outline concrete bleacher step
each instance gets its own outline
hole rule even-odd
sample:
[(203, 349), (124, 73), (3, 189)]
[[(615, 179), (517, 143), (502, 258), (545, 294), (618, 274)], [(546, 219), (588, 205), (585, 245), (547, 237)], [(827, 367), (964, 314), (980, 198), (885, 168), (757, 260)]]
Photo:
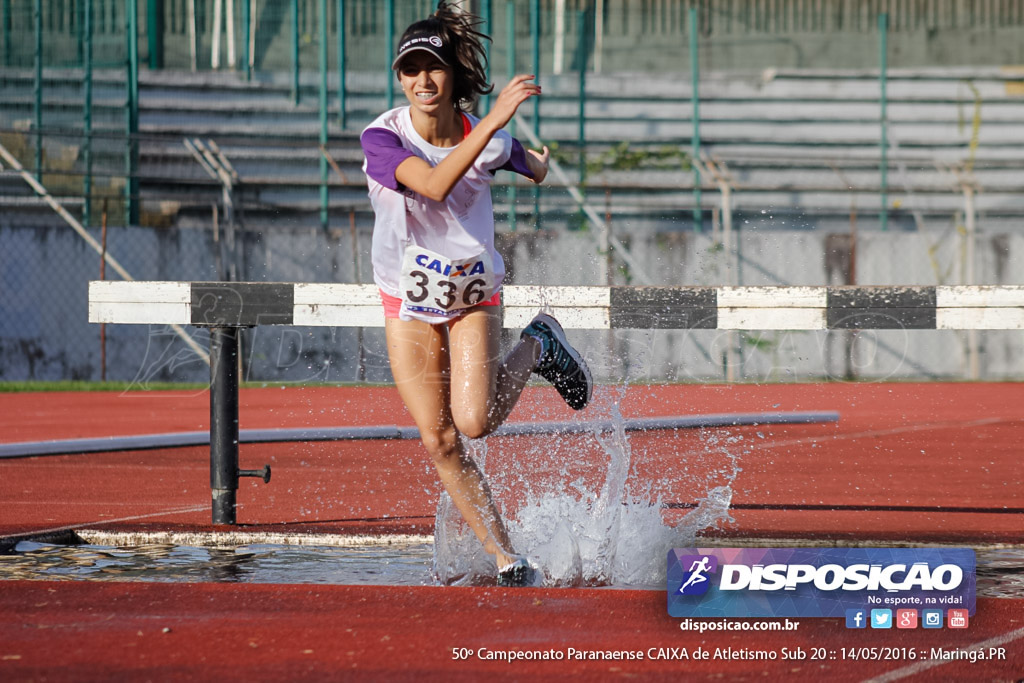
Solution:
[[(807, 168), (791, 169), (780, 179), (780, 167), (742, 167), (729, 170), (729, 180), (733, 191), (806, 190), (823, 191), (879, 191), (881, 187), (880, 170), (876, 168)], [(607, 187), (619, 190), (677, 190), (693, 188), (695, 173), (688, 171), (632, 171), (624, 172), (604, 171), (587, 177), (587, 186), (597, 192)], [(891, 166), (888, 175), (888, 188), (895, 192), (962, 192), (963, 182), (952, 172), (934, 168), (920, 168)], [(988, 193), (1012, 193), (1020, 188), (1020, 169), (974, 171), (972, 186)], [(718, 189), (712, 175), (706, 173), (702, 178), (702, 187), (713, 190)]]
[[(793, 122), (814, 123), (825, 121), (845, 123), (878, 122), (881, 110), (878, 98), (866, 101), (819, 98), (812, 96), (799, 100), (702, 98), (700, 105), (700, 118), (715, 121), (755, 122)], [(693, 106), (689, 99), (659, 100), (621, 100), (604, 98), (588, 98), (584, 108), (587, 121), (633, 121), (656, 122), (681, 121), (692, 122)], [(970, 122), (975, 105), (973, 99), (959, 100), (948, 99), (920, 101), (891, 98), (887, 103), (887, 117), (890, 122)], [(1019, 114), (1024, 108), (1024, 101), (997, 100), (981, 102), (982, 122), (1019, 122)], [(543, 120), (578, 120), (578, 102), (567, 99), (545, 99), (541, 108)]]
[[(701, 145), (748, 143), (784, 144), (797, 148), (812, 146), (826, 146), (837, 148), (878, 144), (881, 125), (877, 122), (822, 122), (811, 125), (805, 122), (755, 122), (701, 121)], [(969, 144), (972, 137), (972, 130), (953, 123), (893, 122), (888, 125), (889, 141), (904, 145), (941, 149)], [(641, 139), (648, 137), (648, 144), (672, 144), (672, 140), (687, 141), (692, 133), (692, 124), (685, 122), (659, 122), (636, 120), (629, 125), (629, 132)], [(1018, 123), (1008, 122), (1004, 124), (984, 123), (978, 131), (978, 143), (983, 146), (1024, 148), (1024, 127)], [(587, 121), (586, 132), (588, 141), (612, 143), (625, 139), (623, 122)], [(543, 129), (544, 139), (574, 141), (577, 130), (576, 122), (546, 122)]]
[[(39, 215), (48, 216), (52, 213), (52, 209), (48, 203), (33, 190), (18, 172), (13, 170), (3, 169), (0, 173), (0, 225), (6, 224), (8, 218), (16, 216), (20, 218), (31, 215)], [(84, 202), (80, 196), (65, 196), (61, 193), (53, 198), (60, 204), (66, 208), (73, 211), (80, 208)]]
[[(733, 210), (753, 209), (762, 210), (791, 210), (803, 214), (813, 214), (818, 212), (848, 214), (852, 209), (861, 214), (877, 213), (880, 208), (877, 187), (854, 191), (831, 191), (808, 189), (781, 190), (772, 188), (759, 191), (738, 191), (732, 195), (731, 204)], [(963, 195), (949, 193), (920, 193), (906, 194), (895, 188), (890, 188), (888, 195), (890, 209), (899, 209), (903, 211), (921, 211), (943, 215), (949, 217), (965, 208)], [(974, 201), (975, 211), (1000, 215), (1008, 212), (1018, 216), (1024, 211), (1024, 199), (1012, 198), (1009, 204), (1005, 198), (979, 194)], [(692, 197), (685, 197), (681, 203), (678, 196), (674, 204), (671, 197), (662, 198), (640, 195), (635, 198), (635, 205), (643, 207), (649, 211), (657, 207), (665, 209), (672, 207), (692, 206)], [(711, 209), (721, 205), (717, 195), (705, 193), (706, 197), (702, 196), (702, 208)], [(618, 198), (626, 206), (629, 202), (628, 195)]]
[[(880, 89), (877, 73), (820, 70), (703, 74), (700, 84), (702, 150), (727, 168), (734, 185), (736, 202), (803, 203), (829, 210), (849, 210), (852, 195), (880, 190)], [(320, 158), (318, 139), (320, 130), (316, 74), (303, 74), (299, 104), (295, 104), (287, 74), (260, 75), (246, 82), (239, 73), (142, 72), (140, 82), (140, 183), (145, 197), (178, 196), (185, 205), (206, 205), (221, 191), (181, 142), (186, 136), (216, 141), (234, 167), (247, 202), (302, 211), (319, 210)], [(996, 68), (891, 70), (888, 85), (889, 192), (904, 193), (926, 206), (960, 206), (960, 180), (979, 186), (979, 207), (1019, 214), (1024, 178), (1019, 160), (1024, 153), (1024, 97), (1019, 96), (1022, 74)], [(590, 158), (625, 141), (631, 150), (690, 149), (692, 130), (689, 76), (681, 74), (587, 74), (586, 131)], [(336, 92), (329, 100), (329, 151), (346, 178), (328, 171), (330, 202), (366, 201), (358, 133), (384, 106), (384, 75), (352, 73), (348, 76), (347, 127), (339, 128)], [(591, 187), (607, 187), (617, 208), (659, 211), (692, 203), (693, 174), (681, 160), (678, 168), (626, 171), (606, 169), (589, 177)], [(108, 71), (96, 75), (94, 161), (115, 176), (123, 166), (123, 111), (123, 74)], [(578, 128), (577, 75), (544, 76), (540, 131), (545, 141), (558, 142), (571, 173)], [(74, 127), (80, 125), (81, 72), (46, 70), (45, 125), (62, 131), (69, 146), (76, 145)], [(31, 70), (1, 70), (0, 78), (13, 99), (11, 109), (23, 130), (33, 105)], [(715, 191), (714, 180), (705, 176), (702, 187)], [(499, 173), (498, 187), (511, 180)], [(947, 166), (961, 169), (960, 179)], [(396, 88), (395, 104), (404, 101)], [(981, 104), (976, 131), (974, 115)], [(704, 201), (717, 202), (717, 192)]]
[[(293, 142), (276, 142), (271, 140), (260, 146), (253, 144), (217, 143), (220, 149), (238, 175), (237, 185), (248, 188), (261, 187), (318, 187), (321, 181), (320, 170), (320, 152), (318, 144), (313, 141)], [(205, 184), (214, 182), (182, 142), (163, 141), (143, 146), (140, 162), (140, 173), (151, 183), (173, 175), (179, 182)], [(363, 159), (361, 151), (356, 145), (342, 146), (332, 143), (328, 148), (328, 152), (345, 177), (341, 179), (335, 170), (329, 166), (327, 180), (330, 186), (354, 185), (365, 189), (365, 180), (361, 170)]]
[[(790, 143), (810, 139), (816, 144), (828, 142), (854, 144), (877, 138), (880, 92), (876, 75), (832, 73), (809, 76), (774, 74), (770, 77), (710, 77), (701, 83), (702, 134), (712, 142), (736, 137), (752, 140), (772, 140), (775, 135)], [(279, 82), (257, 95), (250, 83), (241, 92), (222, 96), (203, 91), (199, 96), (183, 97), (164, 86), (142, 97), (142, 126), (152, 132), (166, 132), (169, 126), (185, 125), (182, 120), (200, 115), (187, 126), (197, 134), (216, 134), (219, 124), (230, 124), (238, 134), (257, 135), (266, 127), (287, 135), (315, 135), (320, 131), (316, 98), (307, 88), (300, 104), (292, 104), (289, 88)], [(642, 139), (687, 140), (692, 132), (688, 81), (675, 82), (630, 75), (588, 75), (587, 134), (600, 140)], [(969, 136), (975, 95), (963, 77), (953, 74), (908, 75), (890, 80), (888, 114), (892, 131), (918, 144), (941, 144)], [(975, 75), (971, 83), (983, 105), (981, 137), (1012, 135), (1024, 113), (1024, 99), (1007, 95), (1007, 84), (1015, 82), (1010, 75), (995, 71)], [(544, 138), (571, 141), (577, 134), (577, 97), (575, 75), (545, 78), (541, 128)], [(347, 98), (347, 108), (377, 113), (385, 107), (382, 94), (359, 93), (358, 89)], [(821, 134), (792, 130), (811, 124), (828, 126)], [(330, 98), (332, 134), (338, 112), (336, 97)], [(241, 127), (235, 122), (241, 113), (249, 118)], [(369, 119), (353, 120), (357, 128)], [(364, 85), (373, 81), (363, 77)]]

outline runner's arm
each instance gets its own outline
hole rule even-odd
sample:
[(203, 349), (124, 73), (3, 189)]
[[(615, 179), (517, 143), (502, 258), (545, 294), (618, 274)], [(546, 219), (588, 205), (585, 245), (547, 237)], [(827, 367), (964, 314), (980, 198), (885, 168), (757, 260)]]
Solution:
[(521, 103), (530, 97), (540, 94), (540, 87), (528, 82), (534, 76), (520, 75), (512, 79), (499, 95), (491, 112), (478, 123), (469, 134), (448, 156), (435, 166), (415, 156), (407, 158), (395, 170), (395, 178), (401, 184), (424, 196), (437, 201), (445, 200), (459, 180), (464, 176), (495, 134), (509, 122)]

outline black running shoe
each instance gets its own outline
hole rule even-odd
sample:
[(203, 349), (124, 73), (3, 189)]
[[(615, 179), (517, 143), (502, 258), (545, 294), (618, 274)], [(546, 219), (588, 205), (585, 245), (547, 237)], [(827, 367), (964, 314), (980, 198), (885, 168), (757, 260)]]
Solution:
[(564, 331), (556, 320), (549, 315), (540, 312), (522, 332), (521, 337), (532, 337), (540, 342), (542, 350), (535, 372), (551, 382), (568, 405), (575, 410), (582, 410), (588, 403), (593, 393), (593, 381), (589, 368), (580, 354), (567, 342)]
[(525, 558), (519, 558), (514, 562), (499, 570), (497, 577), (497, 585), (503, 587), (535, 587), (540, 585), (541, 575), (538, 569), (534, 566)]

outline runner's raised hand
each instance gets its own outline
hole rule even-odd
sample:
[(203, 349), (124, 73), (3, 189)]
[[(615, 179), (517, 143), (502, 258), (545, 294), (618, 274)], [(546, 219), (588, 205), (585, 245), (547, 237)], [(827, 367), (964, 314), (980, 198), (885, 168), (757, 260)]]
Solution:
[(491, 111), (486, 118), (490, 118), (498, 128), (503, 128), (512, 118), (521, 104), (532, 96), (540, 96), (542, 87), (534, 83), (529, 82), (536, 77), (531, 74), (521, 74), (514, 77), (500, 92)]

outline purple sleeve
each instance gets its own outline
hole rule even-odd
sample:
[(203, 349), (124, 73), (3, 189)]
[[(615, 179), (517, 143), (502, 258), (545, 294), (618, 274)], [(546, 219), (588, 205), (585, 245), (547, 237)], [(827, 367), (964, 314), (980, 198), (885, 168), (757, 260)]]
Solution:
[(366, 160), (366, 174), (382, 186), (397, 191), (403, 187), (395, 177), (395, 172), (398, 166), (407, 158), (414, 156), (413, 152), (403, 147), (399, 136), (392, 131), (382, 128), (370, 128), (363, 132), (360, 139)]
[(508, 161), (498, 169), (501, 170), (506, 170), (514, 172), (524, 176), (533, 180), (534, 175), (527, 164), (525, 147), (516, 139), (512, 137), (511, 153)]

